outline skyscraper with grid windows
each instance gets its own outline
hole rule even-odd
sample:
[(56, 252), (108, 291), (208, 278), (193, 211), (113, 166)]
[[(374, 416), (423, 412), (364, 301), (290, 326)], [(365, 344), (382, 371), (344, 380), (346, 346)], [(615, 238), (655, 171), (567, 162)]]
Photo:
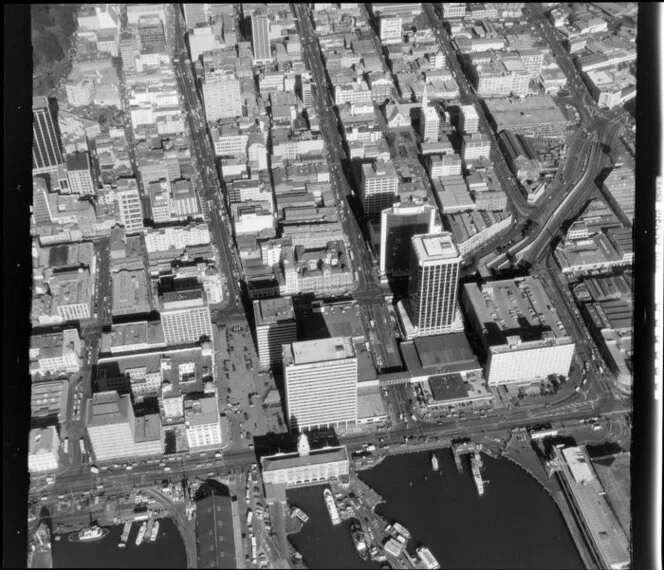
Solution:
[(59, 165), (63, 163), (62, 155), (54, 118), (48, 99), (45, 97), (33, 97), (33, 173), (42, 173), (52, 171)]

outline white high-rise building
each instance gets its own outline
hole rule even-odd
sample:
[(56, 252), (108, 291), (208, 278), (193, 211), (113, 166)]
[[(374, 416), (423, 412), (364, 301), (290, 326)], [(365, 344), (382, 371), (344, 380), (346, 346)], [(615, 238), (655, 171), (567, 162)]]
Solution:
[(269, 38), (269, 28), (270, 24), (267, 14), (263, 13), (256, 13), (251, 16), (252, 26), (252, 42), (254, 54), (254, 64), (268, 63), (272, 61), (272, 57)]
[(126, 234), (137, 233), (144, 229), (144, 217), (141, 200), (137, 184), (135, 179), (120, 179), (115, 193), (120, 216), (120, 223), (124, 226)]
[(160, 313), (166, 344), (172, 345), (198, 343), (203, 336), (212, 339), (212, 329), (210, 311), (203, 294), (203, 290), (198, 286), (192, 289), (178, 290), (163, 293), (161, 300)]
[(209, 396), (201, 398), (188, 398), (184, 399), (184, 408), (186, 432), (189, 448), (197, 448), (222, 445), (221, 428), (219, 411), (216, 396)]
[(409, 290), (410, 312), (411, 321), (416, 330), (417, 336), (423, 336), (447, 333), (452, 331), (457, 317), (457, 293), (461, 256), (451, 233), (444, 232), (434, 235), (419, 235), (412, 238), (413, 255), (411, 259), (411, 266)]
[(358, 374), (356, 354), (350, 337), (335, 337), (325, 339), (297, 342), (283, 346), (283, 358), (288, 422), (291, 430), (301, 430), (325, 426), (336, 426), (354, 424), (357, 420), (357, 382)]
[(383, 16), (380, 16), (380, 41), (387, 44), (392, 43), (400, 43), (402, 40), (402, 26), (403, 20), (401, 16), (397, 15), (387, 15)]
[(430, 106), (428, 96), (427, 86), (425, 85), (422, 101), (420, 128), (421, 134), (424, 140), (428, 142), (438, 142), (440, 126), (440, 117), (435, 106)]
[(233, 73), (212, 73), (205, 76), (203, 87), (203, 95), (206, 119), (209, 122), (214, 122), (224, 118), (235, 118), (243, 115), (240, 81)]
[(379, 160), (374, 163), (362, 165), (362, 175), (361, 198), (365, 214), (370, 215), (380, 214), (385, 208), (389, 208), (396, 200), (398, 193), (398, 176), (395, 168), (393, 164)]
[(470, 134), (478, 132), (479, 126), (479, 117), (476, 110), (473, 105), (463, 105), (461, 108), (458, 121), (458, 131), (460, 135), (466, 134)]
[(254, 311), (258, 349), (261, 366), (268, 366), (282, 362), (282, 345), (297, 342), (297, 327), (294, 315), (292, 300), (289, 296), (281, 298), (254, 300)]
[(412, 251), (411, 238), (416, 235), (433, 233), (435, 222), (435, 208), (429, 205), (405, 204), (395, 204), (390, 208), (383, 210), (381, 217), (380, 270), (381, 275), (403, 276), (409, 274)]

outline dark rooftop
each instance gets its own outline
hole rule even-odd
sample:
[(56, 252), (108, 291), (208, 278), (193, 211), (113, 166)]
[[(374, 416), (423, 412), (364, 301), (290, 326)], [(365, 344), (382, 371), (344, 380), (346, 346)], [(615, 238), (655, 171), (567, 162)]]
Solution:
[(463, 379), (460, 374), (455, 373), (447, 375), (433, 376), (429, 379), (429, 385), (431, 389), (434, 400), (436, 401), (455, 400), (468, 397), (468, 393), (465, 387)]

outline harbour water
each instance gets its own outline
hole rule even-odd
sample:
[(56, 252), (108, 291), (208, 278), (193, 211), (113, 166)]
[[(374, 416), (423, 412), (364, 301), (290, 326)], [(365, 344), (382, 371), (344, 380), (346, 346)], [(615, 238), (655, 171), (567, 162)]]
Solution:
[(111, 526), (109, 534), (99, 541), (87, 543), (71, 542), (64, 535), (60, 541), (53, 541), (53, 568), (186, 568), (186, 556), (184, 543), (177, 528), (171, 519), (163, 518), (160, 522), (159, 536), (155, 542), (150, 542), (149, 537), (139, 546), (135, 546), (135, 539), (141, 524), (136, 521), (132, 526), (126, 548), (118, 547), (124, 525)]
[[(389, 521), (399, 521), (413, 534), (408, 549), (412, 553), (418, 545), (426, 545), (444, 568), (464, 568), (583, 569), (583, 564), (563, 518), (554, 501), (530, 475), (510, 461), (483, 456), (483, 479), (488, 480), (483, 497), (479, 497), (473, 481), (468, 457), (462, 457), (464, 472), (458, 473), (450, 450), (438, 450), (439, 472), (433, 472), (429, 452), (389, 457), (377, 467), (360, 473), (360, 478), (382, 495), (386, 502), (377, 507), (377, 513)], [(378, 568), (376, 564), (361, 561), (355, 553), (349, 530), (349, 521), (333, 528), (322, 497), (323, 486), (288, 491), (288, 498), (311, 516), (301, 532), (290, 537), (310, 568)]]

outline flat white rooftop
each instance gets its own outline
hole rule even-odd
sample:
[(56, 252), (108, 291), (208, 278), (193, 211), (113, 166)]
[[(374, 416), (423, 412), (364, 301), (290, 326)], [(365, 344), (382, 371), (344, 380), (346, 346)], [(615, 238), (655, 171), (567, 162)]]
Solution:
[(455, 259), (460, 257), (458, 249), (453, 239), (453, 234), (446, 232), (440, 234), (421, 236), (414, 236), (412, 242), (419, 260), (423, 262), (429, 262), (441, 260)]
[(297, 365), (336, 360), (340, 360), (355, 357), (355, 352), (350, 337), (335, 337), (331, 338), (297, 342), (291, 344), (292, 363)]

